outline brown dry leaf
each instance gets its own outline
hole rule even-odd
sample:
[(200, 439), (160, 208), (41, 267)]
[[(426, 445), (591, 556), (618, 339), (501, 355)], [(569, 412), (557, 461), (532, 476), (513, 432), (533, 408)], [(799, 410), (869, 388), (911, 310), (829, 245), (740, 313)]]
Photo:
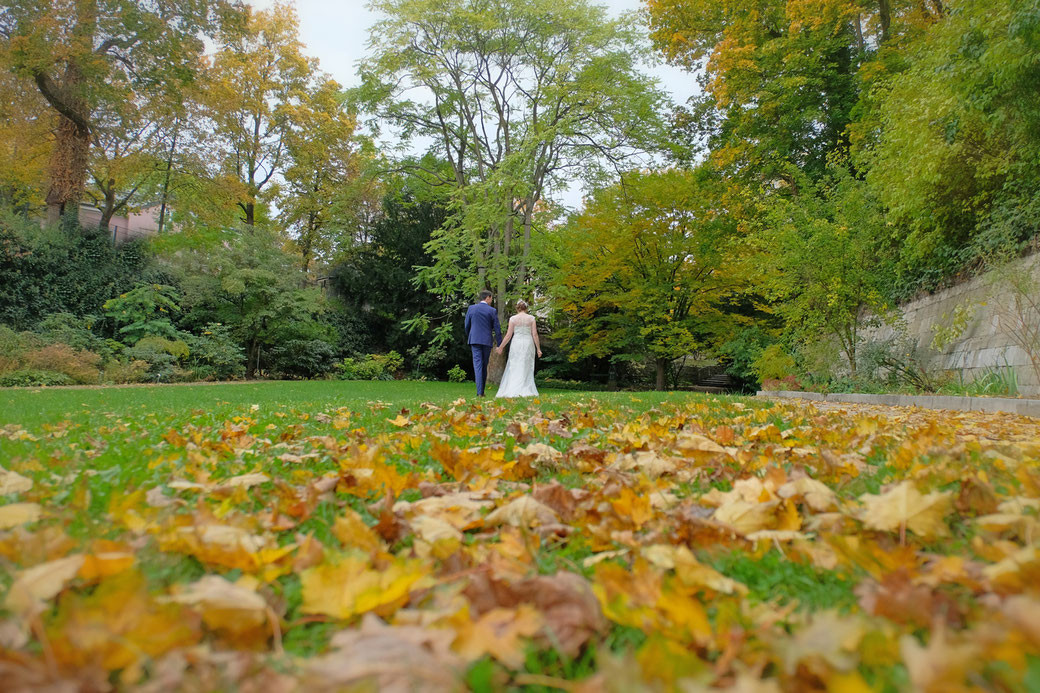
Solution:
[(76, 577), (84, 563), (85, 558), (83, 554), (76, 554), (63, 558), (47, 562), (17, 573), (4, 601), (4, 607), (23, 616), (35, 614), (45, 607), (45, 602), (51, 599), (61, 592), (69, 581)]
[(218, 489), (249, 488), (269, 482), (270, 478), (266, 474), (260, 473), (250, 473), (232, 477), (224, 480), (218, 483), (215, 488)]
[(332, 637), (329, 654), (312, 659), (307, 664), (300, 682), (304, 690), (339, 692), (345, 690), (364, 690), (366, 685), (378, 690), (404, 693), (414, 691), (460, 691), (466, 689), (459, 678), (465, 664), (450, 648), (455, 635), (450, 630), (425, 628), (414, 626), (388, 626), (372, 614), (366, 614), (359, 629), (344, 630)]
[(687, 457), (709, 457), (718, 454), (728, 454), (725, 448), (714, 441), (702, 435), (691, 433), (683, 433), (676, 437), (675, 448)]
[(949, 535), (949, 529), (943, 519), (952, 509), (952, 495), (947, 492), (934, 492), (924, 495), (919, 492), (911, 481), (905, 480), (881, 495), (865, 494), (858, 499), (865, 505), (858, 513), (858, 517), (864, 524), (866, 528), (882, 531), (898, 531), (902, 527), (925, 539)]
[(611, 467), (620, 471), (634, 471), (643, 473), (652, 480), (662, 476), (675, 473), (679, 467), (677, 458), (664, 457), (653, 451), (640, 451), (633, 454), (619, 456), (613, 463)]
[(543, 625), (543, 620), (537, 611), (530, 605), (524, 604), (515, 609), (495, 608), (485, 613), (476, 620), (471, 620), (464, 610), (454, 623), (457, 635), (453, 645), (454, 649), (469, 661), (478, 659), (488, 653), (509, 668), (518, 669), (523, 666), (525, 649), (525, 638), (530, 638), (539, 632)]
[(143, 672), (140, 665), (143, 660), (159, 656), (174, 649), (195, 645), (200, 637), (196, 619), (180, 605), (158, 602), (147, 591), (144, 577), (134, 571), (125, 571), (101, 582), (97, 589), (88, 594), (68, 593), (61, 598), (56, 616), (47, 626), (56, 661), (73, 670), (99, 666), (110, 672), (123, 669), (122, 681), (133, 684)]
[(0, 496), (25, 492), (31, 489), (33, 485), (32, 480), (13, 471), (6, 470), (0, 467)]
[(656, 544), (642, 549), (641, 554), (651, 564), (666, 570), (675, 570), (677, 576), (683, 584), (689, 587), (706, 588), (724, 594), (747, 594), (747, 587), (740, 583), (699, 562), (689, 548), (681, 545), (663, 544)]
[(479, 492), (460, 492), (428, 497), (414, 502), (399, 501), (393, 505), (393, 512), (408, 517), (423, 515), (437, 517), (444, 520), (457, 529), (463, 530), (479, 525), (481, 510), (495, 506), (490, 494)]
[(12, 528), (20, 525), (38, 521), (42, 514), (42, 509), (40, 505), (36, 503), (12, 503), (0, 507), (0, 530)]
[(576, 657), (584, 645), (594, 637), (605, 632), (607, 625), (598, 601), (588, 581), (574, 573), (561, 571), (551, 575), (525, 579), (512, 587), (520, 601), (532, 604), (539, 612), (544, 620), (544, 636), (548, 646), (558, 648), (570, 657)]
[(536, 500), (544, 504), (557, 513), (563, 522), (569, 522), (573, 519), (578, 506), (582, 499), (589, 496), (588, 492), (575, 489), (568, 489), (554, 479), (550, 484), (542, 485), (536, 485), (531, 495)]
[(546, 525), (558, 523), (558, 517), (554, 511), (530, 496), (524, 495), (518, 497), (484, 517), (484, 525), (494, 527), (506, 524), (516, 527), (530, 527), (538, 525)]

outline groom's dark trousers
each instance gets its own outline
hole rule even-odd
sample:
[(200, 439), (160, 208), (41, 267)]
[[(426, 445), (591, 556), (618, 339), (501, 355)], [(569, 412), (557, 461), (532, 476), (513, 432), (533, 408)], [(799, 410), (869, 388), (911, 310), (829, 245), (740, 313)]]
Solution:
[(466, 314), (464, 327), (467, 337), (467, 342), (471, 347), (473, 358), (474, 374), (478, 396), (483, 396), (487, 379), (488, 367), (492, 347), (501, 342), (501, 331), (497, 311), (485, 302), (480, 302), (469, 307)]
[(488, 369), (492, 347), (487, 345), (471, 344), (473, 363), (478, 397), (485, 395), (485, 386), (487, 381)]

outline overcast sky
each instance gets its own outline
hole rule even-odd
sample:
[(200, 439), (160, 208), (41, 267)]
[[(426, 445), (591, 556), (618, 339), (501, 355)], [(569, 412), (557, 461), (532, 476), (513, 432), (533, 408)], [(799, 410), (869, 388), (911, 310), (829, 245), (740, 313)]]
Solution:
[[(366, 55), (369, 28), (377, 19), (377, 15), (366, 8), (367, 0), (295, 0), (300, 20), (302, 41), (306, 44), (308, 55), (318, 58), (321, 68), (341, 84), (348, 87), (357, 85), (356, 63)], [(663, 65), (652, 67), (651, 71), (676, 103), (683, 103), (695, 92), (695, 78), (682, 70)], [(643, 0), (600, 0), (600, 4), (606, 5), (615, 14), (642, 9)], [(564, 195), (564, 203), (572, 207), (578, 206), (581, 196), (579, 191), (573, 190)], [(249, 0), (254, 6), (267, 8), (273, 4), (273, 0)]]

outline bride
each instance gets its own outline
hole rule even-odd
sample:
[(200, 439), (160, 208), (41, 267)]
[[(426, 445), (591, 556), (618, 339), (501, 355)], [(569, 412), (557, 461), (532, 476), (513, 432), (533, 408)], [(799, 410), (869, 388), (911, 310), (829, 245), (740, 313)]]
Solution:
[(496, 396), (497, 398), (533, 397), (538, 395), (534, 379), (535, 353), (540, 359), (541, 353), (534, 316), (528, 315), (528, 304), (520, 299), (516, 304), (517, 314), (510, 318), (507, 332), (497, 350), (500, 355), (507, 343), (513, 340), (508, 359)]

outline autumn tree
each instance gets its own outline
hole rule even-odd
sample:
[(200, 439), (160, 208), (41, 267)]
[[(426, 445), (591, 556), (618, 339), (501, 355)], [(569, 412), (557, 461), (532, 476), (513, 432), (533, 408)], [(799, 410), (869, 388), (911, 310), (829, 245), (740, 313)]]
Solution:
[(217, 175), (223, 185), (229, 188), (243, 224), (251, 228), (257, 220), (257, 206), (285, 170), (289, 161), (287, 139), (292, 127), (290, 113), (304, 100), (316, 67), (316, 61), (305, 56), (298, 34), (298, 18), (292, 5), (276, 3), (269, 11), (246, 7), (240, 16), (222, 26), (217, 49), (206, 72), (202, 99), (213, 127), (214, 140), (218, 148)]
[(50, 119), (40, 114), (46, 112), (46, 105), (34, 86), (8, 72), (0, 72), (0, 208), (26, 214), (40, 205), (46, 192), (44, 185), (48, 160), (51, 152), (50, 129)]
[(717, 172), (703, 166), (693, 171), (676, 170), (630, 175), (622, 183), (601, 189), (563, 232), (559, 242), (558, 270), (553, 293), (566, 320), (559, 333), (570, 351), (570, 358), (597, 357), (618, 361), (651, 358), (656, 366), (656, 389), (665, 389), (668, 365), (675, 359), (705, 347), (723, 315), (718, 304), (743, 288), (737, 262), (742, 254), (737, 222), (725, 205), (726, 183)]
[(307, 91), (299, 103), (286, 106), (287, 118), (292, 125), (286, 136), (286, 153), (291, 162), (284, 172), (284, 190), (281, 205), (281, 219), (292, 235), (300, 256), (303, 271), (307, 272), (316, 256), (328, 256), (334, 245), (333, 225), (349, 222), (341, 216), (342, 206), (363, 182), (359, 180), (362, 167), (362, 155), (354, 137), (355, 119), (345, 108), (339, 83), (326, 78)]
[(810, 342), (826, 336), (837, 340), (852, 375), (856, 375), (858, 349), (869, 312), (876, 318), (883, 316), (891, 304), (893, 239), (879, 211), (879, 202), (865, 183), (851, 175), (843, 163), (833, 163), (822, 180), (815, 184), (802, 175), (795, 186), (773, 191), (764, 198), (752, 244), (759, 250), (758, 261), (768, 267), (760, 287), (785, 322), (785, 330), (795, 341)]
[(867, 172), (867, 179), (888, 211), (889, 220), (904, 232), (901, 264), (905, 293), (935, 286), (943, 277), (1001, 248), (1017, 253), (1037, 235), (1040, 215), (1040, 112), (1035, 88), (1040, 81), (1040, 18), (1036, 1), (1014, 0), (998, 3), (964, 0), (949, 5), (947, 16), (908, 48), (912, 59), (906, 69), (893, 76), (873, 95), (877, 125), (857, 149), (858, 159)]
[(49, 221), (55, 222), (65, 213), (76, 215), (85, 183), (92, 139), (99, 124), (96, 117), (101, 107), (135, 99), (135, 95), (190, 80), (199, 54), (203, 51), (203, 33), (209, 28), (215, 6), (199, 0), (176, 0), (169, 2), (131, 0), (10, 0), (0, 11), (0, 32), (11, 70), (33, 83), (48, 104), (55, 117), (55, 138), (48, 174), (47, 208)]
[(878, 57), (882, 48), (943, 15), (944, 3), (921, 0), (774, 0), (752, 3), (745, 0), (647, 0), (653, 43), (669, 61), (701, 74), (703, 92), (686, 124), (700, 133), (716, 162), (759, 182), (784, 175), (788, 161), (816, 177), (824, 174), (829, 154), (848, 149), (849, 127), (854, 121), (864, 83), (886, 69), (887, 56)]
[(373, 56), (361, 66), (365, 82), (358, 95), (364, 104), (403, 138), (429, 138), (438, 157), (450, 163), (448, 175), (418, 166), (409, 171), (454, 189), (452, 221), (432, 241), (436, 262), (423, 276), (429, 285), (443, 288), (442, 294), (471, 293), (488, 285), (497, 290), (500, 314), (529, 278), (536, 209), (565, 178), (599, 179), (602, 173), (640, 155), (656, 131), (656, 114), (662, 97), (652, 80), (640, 73), (637, 63), (644, 52), (634, 18), (609, 19), (605, 8), (581, 0), (373, 0), (372, 7), (386, 16), (372, 29)]

